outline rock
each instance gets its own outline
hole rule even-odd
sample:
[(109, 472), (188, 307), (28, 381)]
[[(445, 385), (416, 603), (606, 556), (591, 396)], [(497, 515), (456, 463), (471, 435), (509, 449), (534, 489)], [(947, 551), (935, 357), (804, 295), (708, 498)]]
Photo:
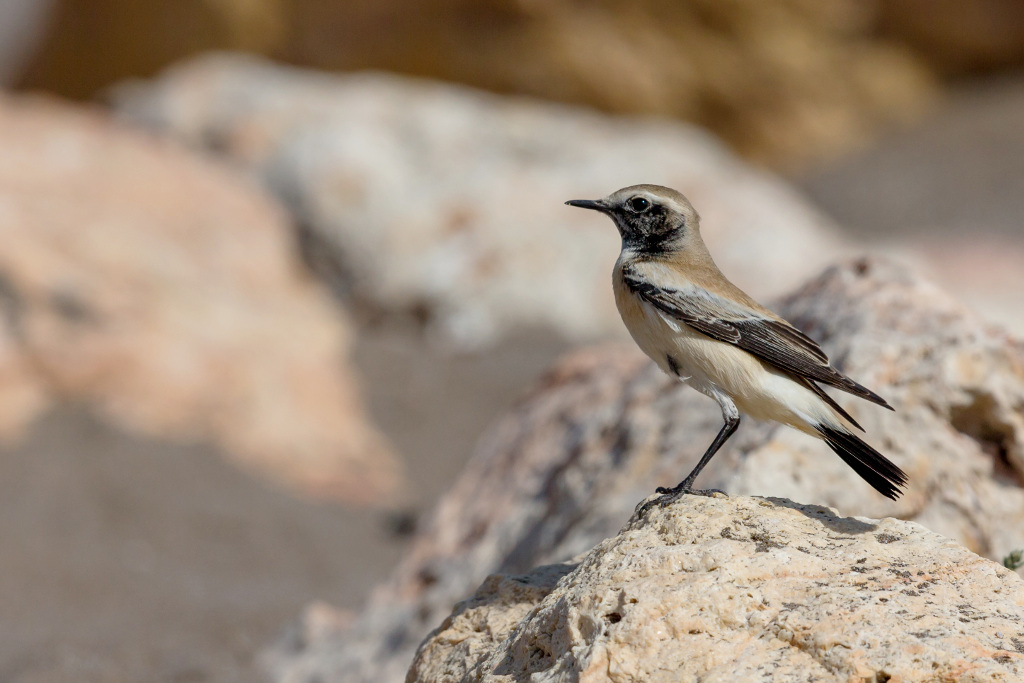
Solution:
[(173, 145), (125, 129), (100, 114), (42, 99), (3, 96), (0, 100), (0, 299), (3, 315), (0, 319), (0, 435), (11, 438), (22, 432), (30, 420), (56, 401), (84, 402), (122, 428), (182, 440), (207, 439), (221, 446), (235, 461), (270, 478), (312, 493), (365, 503), (395, 489), (400, 469), (382, 436), (368, 423), (352, 369), (345, 363), (349, 344), (347, 323), (325, 293), (304, 272), (295, 256), (288, 218), (279, 204), (228, 170)]
[(895, 41), (880, 40), (874, 28), (876, 5), (839, 0), (738, 0), (724, 4), (715, 0), (685, 0), (674, 2), (616, 0), (587, 5), (560, 0), (539, 3), (461, 0), (409, 4), (393, 0), (369, 3), (320, 3), (320, 11), (295, 14), (306, 56), (317, 46), (324, 58), (318, 64), (335, 69), (379, 68), (461, 82), (497, 91), (527, 94), (564, 102), (588, 104), (611, 112), (676, 117), (707, 127), (746, 154), (784, 165), (849, 150), (887, 122), (911, 120), (925, 108), (934, 90), (925, 63)]
[(916, 240), (912, 247), (908, 238), (904, 248), (903, 260), (916, 262), (918, 270), (927, 274), (962, 301), (990, 321), (995, 321), (1018, 337), (1024, 337), (1024, 308), (1020, 303), (1020, 292), (1024, 291), (1024, 270), (1020, 266), (1024, 261), (1024, 239), (992, 235), (984, 237), (967, 232), (959, 236), (924, 240)]
[[(577, 351), (553, 369), (534, 391), (484, 436), (477, 451), (414, 542), (393, 576), (378, 589), (349, 632), (278, 656), (279, 681), (399, 681), (417, 643), (471, 590), (492, 572), (519, 573), (541, 564), (566, 561), (617, 532), (638, 502), (660, 485), (675, 485), (688, 471), (722, 424), (714, 402), (669, 380), (634, 348), (613, 346)], [(886, 398), (897, 409), (894, 413), (838, 393), (835, 398), (867, 429), (867, 440), (899, 464), (911, 477), (906, 496), (893, 502), (878, 495), (820, 442), (788, 428), (745, 421), (697, 482), (702, 487), (722, 488), (732, 495), (778, 495), (832, 506), (844, 513), (912, 519), (982, 555), (997, 558), (1024, 545), (1024, 413), (1024, 344), (987, 325), (942, 292), (887, 260), (861, 259), (836, 265), (782, 301), (779, 312), (820, 342), (839, 367)]]
[(599, 544), (575, 563), (543, 567), (521, 576), (492, 575), (470, 600), (464, 601), (420, 647), (406, 681), (410, 683), (533, 681), (862, 681), (1013, 681), (1024, 677), (1024, 582), (1015, 574), (912, 522), (844, 517), (827, 508), (797, 504), (783, 498), (691, 498), (630, 523), (618, 535)]
[(311, 262), (339, 289), (348, 291), (360, 306), (379, 313), (412, 312), (426, 315), (444, 337), (465, 349), (525, 328), (549, 328), (573, 340), (624, 334), (610, 293), (610, 269), (619, 249), (613, 226), (562, 204), (567, 199), (600, 196), (636, 182), (655, 182), (683, 189), (703, 214), (703, 234), (723, 268), (743, 285), (762, 293), (781, 293), (816, 271), (843, 249), (835, 229), (779, 180), (744, 164), (706, 134), (685, 124), (612, 118), (584, 110), (490, 95), (454, 86), (378, 74), (331, 76), (282, 67), (240, 56), (207, 57), (174, 68), (154, 82), (123, 87), (113, 98), (122, 116), (235, 160), (265, 180), (300, 218)]

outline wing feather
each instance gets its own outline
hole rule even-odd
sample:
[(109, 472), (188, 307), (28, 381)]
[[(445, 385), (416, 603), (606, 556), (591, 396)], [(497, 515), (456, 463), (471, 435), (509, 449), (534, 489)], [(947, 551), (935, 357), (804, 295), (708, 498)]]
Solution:
[(629, 269), (625, 269), (622, 275), (626, 284), (632, 292), (655, 307), (664, 314), (714, 339), (737, 346), (778, 368), (812, 381), (832, 386), (892, 410), (886, 401), (873, 392), (845, 376), (832, 366), (827, 356), (816, 342), (785, 321), (760, 315), (699, 287), (691, 286), (685, 291), (659, 287), (643, 279)]

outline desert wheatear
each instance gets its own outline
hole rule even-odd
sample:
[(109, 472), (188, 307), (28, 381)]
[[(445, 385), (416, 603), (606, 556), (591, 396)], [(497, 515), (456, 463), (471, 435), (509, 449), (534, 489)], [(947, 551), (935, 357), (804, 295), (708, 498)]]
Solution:
[(674, 488), (658, 488), (659, 497), (644, 505), (668, 505), (686, 493), (708, 494), (691, 488), (696, 477), (739, 426), (741, 412), (756, 419), (780, 422), (822, 440), (879, 493), (895, 500), (908, 480), (905, 472), (854, 434), (861, 426), (818, 385), (832, 386), (892, 410), (885, 400), (836, 370), (820, 347), (810, 338), (735, 287), (718, 269), (701, 238), (698, 214), (682, 194), (669, 188), (653, 185), (636, 185), (619, 190), (602, 200), (571, 200), (568, 205), (600, 211), (612, 218), (622, 238), (622, 249), (613, 271), (613, 287), (618, 310), (634, 341), (662, 370), (715, 400), (723, 411), (724, 426), (689, 475)]

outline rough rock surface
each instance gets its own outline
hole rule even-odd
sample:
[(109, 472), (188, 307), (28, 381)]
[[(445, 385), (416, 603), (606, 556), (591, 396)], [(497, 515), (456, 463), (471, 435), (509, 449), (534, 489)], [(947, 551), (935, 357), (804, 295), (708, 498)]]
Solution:
[(614, 537), (601, 543), (574, 564), (546, 566), (521, 576), (491, 575), (472, 598), (462, 603), (422, 645), (406, 680), (410, 683), (545, 681), (756, 681), (787, 682), (910, 681), (1011, 682), (1024, 676), (1024, 581), (1014, 573), (917, 524), (896, 520), (841, 517), (827, 508), (797, 504), (785, 499), (691, 497), (630, 524)]
[(842, 248), (833, 227), (778, 179), (749, 167), (703, 132), (686, 124), (613, 118), (584, 110), (482, 93), (455, 86), (379, 74), (331, 76), (282, 67), (240, 56), (213, 56), (175, 67), (156, 81), (123, 87), (113, 99), (123, 116), (229, 157), (255, 172), (288, 203), (302, 223), (308, 256), (319, 272), (373, 311), (424, 313), (448, 338), (469, 347), (525, 326), (552, 328), (573, 340), (622, 332), (609, 287), (611, 265), (618, 252), (618, 237), (608, 220), (562, 205), (568, 199), (598, 197), (637, 182), (655, 182), (684, 190), (703, 216), (702, 232), (717, 260), (743, 286), (778, 295), (826, 265)]
[[(399, 681), (417, 643), (475, 586), (492, 572), (522, 572), (540, 564), (565, 561), (615, 533), (640, 501), (657, 486), (677, 484), (722, 425), (714, 403), (688, 388), (676, 386), (633, 347), (603, 347), (575, 353), (555, 368), (521, 404), (490, 431), (391, 579), (381, 586), (350, 631), (288, 650), (280, 647), (271, 662), (279, 680)], [(817, 340), (842, 369), (889, 400), (895, 413), (837, 393), (836, 398), (867, 428), (867, 440), (888, 455), (910, 475), (910, 489), (895, 502), (879, 496), (821, 443), (790, 429), (746, 421), (697, 482), (702, 486), (721, 488), (734, 495), (778, 495), (830, 505), (845, 513), (907, 518), (958, 541), (974, 552), (996, 558), (1024, 545), (1024, 344), (989, 326), (934, 287), (886, 260), (855, 260), (832, 268), (784, 300), (777, 310)]]
[(288, 219), (279, 204), (234, 174), (176, 146), (125, 130), (102, 115), (39, 99), (7, 97), (0, 99), (0, 300), (0, 436), (15, 437), (33, 417), (57, 400), (84, 402), (125, 429), (188, 440), (209, 438), (246, 467), (307, 491), (361, 502), (395, 488), (400, 471), (384, 440), (367, 421), (352, 372), (345, 362), (348, 345), (346, 323), (323, 290), (305, 274), (294, 252)]

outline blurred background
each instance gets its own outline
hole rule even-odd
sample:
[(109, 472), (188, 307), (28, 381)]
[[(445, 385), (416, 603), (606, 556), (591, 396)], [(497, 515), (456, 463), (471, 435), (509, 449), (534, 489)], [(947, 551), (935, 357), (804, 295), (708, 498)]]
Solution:
[(0, 0), (0, 493), (0, 681), (245, 681), (257, 678), (259, 653), (305, 609), (329, 629), (347, 621), (399, 559), (411, 535), (469, 458), (480, 435), (565, 351), (580, 344), (622, 339), (607, 276), (618, 250), (613, 228), (562, 206), (564, 199), (601, 196), (629, 183), (660, 182), (689, 194), (704, 218), (705, 234), (724, 271), (761, 300), (780, 296), (842, 255), (882, 251), (928, 276), (991, 321), (1024, 334), (1024, 2), (1018, 0), (93, 0)]

